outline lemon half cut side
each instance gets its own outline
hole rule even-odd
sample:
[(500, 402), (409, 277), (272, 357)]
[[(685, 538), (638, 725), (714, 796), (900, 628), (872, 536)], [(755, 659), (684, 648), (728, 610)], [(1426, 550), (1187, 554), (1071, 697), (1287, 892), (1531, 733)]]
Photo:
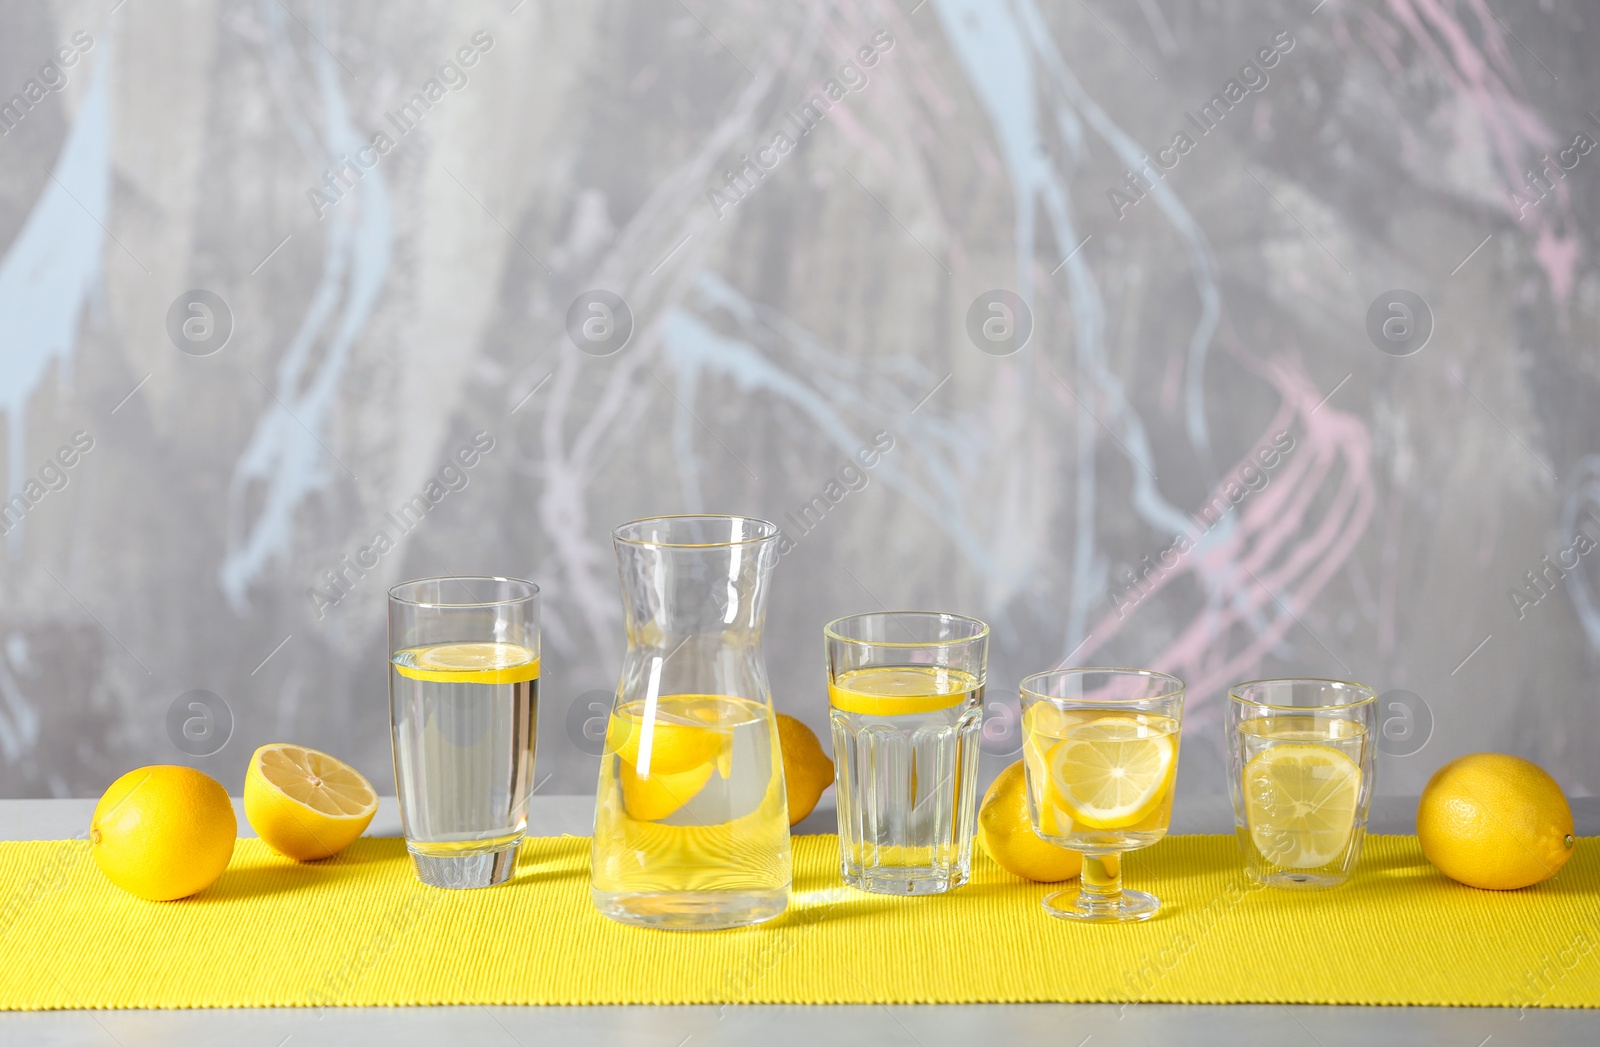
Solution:
[(365, 831), (376, 812), (379, 798), (370, 783), (354, 768), (325, 753), (289, 743), (274, 743), (262, 746), (253, 754), (245, 780), (244, 804), (247, 820), (266, 844), (277, 853), (303, 862), (326, 858), (345, 848)]

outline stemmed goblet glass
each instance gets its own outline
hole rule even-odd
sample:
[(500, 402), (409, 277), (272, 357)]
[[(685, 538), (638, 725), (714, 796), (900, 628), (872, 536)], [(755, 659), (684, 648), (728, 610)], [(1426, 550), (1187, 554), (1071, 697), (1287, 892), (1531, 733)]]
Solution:
[(1153, 845), (1165, 835), (1170, 822), (1185, 686), (1180, 679), (1152, 670), (1108, 668), (1070, 668), (1038, 673), (1021, 682), (1024, 763), (1030, 815), (1035, 830), (1048, 842), (1083, 854), (1079, 887), (1047, 895), (1042, 904), (1051, 915), (1068, 920), (1126, 922), (1148, 920), (1161, 906), (1152, 894), (1122, 889), (1120, 857), (1124, 852)]

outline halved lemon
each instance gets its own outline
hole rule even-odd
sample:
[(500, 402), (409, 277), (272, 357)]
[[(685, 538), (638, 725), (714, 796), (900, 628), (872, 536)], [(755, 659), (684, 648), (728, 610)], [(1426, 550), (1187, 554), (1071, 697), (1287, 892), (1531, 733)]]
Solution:
[(1074, 822), (1091, 829), (1122, 829), (1144, 820), (1164, 801), (1171, 786), (1177, 755), (1172, 732), (1130, 716), (1108, 716), (1070, 726), (1064, 739), (1048, 750), (1049, 774), (1064, 812), (1070, 814)]
[[(747, 712), (733, 699), (702, 695), (664, 695), (658, 698), (649, 730), (644, 729), (645, 702), (632, 702), (613, 712), (608, 724), (607, 747), (620, 757), (624, 765), (646, 775), (673, 775), (691, 772), (715, 760), (725, 777), (730, 770), (732, 729)], [(640, 766), (646, 760), (644, 740), (649, 737), (647, 764)]]
[(539, 678), (540, 670), (539, 656), (530, 649), (517, 644), (501, 642), (463, 642), (412, 648), (397, 652), (392, 661), (397, 672), (405, 678), (431, 682), (499, 684), (523, 682)]
[(377, 810), (378, 796), (368, 781), (355, 769), (325, 753), (288, 743), (275, 743), (262, 746), (252, 756), (244, 786), (243, 801), (247, 820), (270, 849), (287, 857), (305, 862), (328, 857), (348, 846), (365, 831)]
[(631, 765), (624, 763), (620, 771), (620, 777), (624, 806), (629, 817), (638, 821), (655, 821), (669, 817), (690, 801), (705, 786), (713, 771), (714, 761), (708, 761), (700, 766), (684, 772), (671, 774), (653, 773), (648, 777), (640, 777)]
[(1327, 865), (1338, 858), (1350, 840), (1354, 827), (1361, 780), (1360, 767), (1340, 750), (1318, 744), (1280, 744), (1263, 749), (1247, 763), (1242, 775), (1247, 822), (1254, 844), (1267, 860), (1286, 869), (1308, 869)]

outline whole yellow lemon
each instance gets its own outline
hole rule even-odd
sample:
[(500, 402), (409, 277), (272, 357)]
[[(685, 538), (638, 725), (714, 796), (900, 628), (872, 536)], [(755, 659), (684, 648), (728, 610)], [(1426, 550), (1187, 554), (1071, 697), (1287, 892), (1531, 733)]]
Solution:
[(806, 724), (791, 716), (779, 713), (776, 718), (787, 792), (788, 809), (791, 827), (805, 818), (815, 807), (821, 795), (834, 781), (834, 763), (823, 749), (817, 736)]
[(158, 764), (131, 771), (117, 779), (102, 796), (92, 816), (90, 832), (91, 853), (100, 869), (117, 886), (147, 900), (164, 901), (190, 896), (215, 882), (230, 861), (237, 834), (237, 820), (225, 789), (216, 780), (193, 768)]
[(980, 839), (991, 857), (1007, 871), (1026, 879), (1042, 882), (1057, 882), (1078, 876), (1081, 865), (1081, 854), (1055, 846), (1042, 838), (1034, 830), (1028, 813), (1024, 765), (1020, 760), (1003, 770), (991, 785), (984, 798), (978, 816)]
[(1423, 853), (1440, 872), (1464, 884), (1484, 889), (1509, 890), (1530, 886), (1552, 877), (1570, 859), (1574, 846), (1574, 824), (1571, 810), (1558, 784), (1546, 771), (1526, 760), (1505, 754), (1481, 753), (1460, 757), (1437, 770), (1423, 789), (1417, 816), (1417, 833)]

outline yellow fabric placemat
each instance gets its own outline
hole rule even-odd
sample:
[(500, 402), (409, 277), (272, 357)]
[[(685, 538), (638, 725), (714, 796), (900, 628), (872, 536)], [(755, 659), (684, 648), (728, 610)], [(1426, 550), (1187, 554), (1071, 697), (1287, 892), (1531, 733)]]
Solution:
[(337, 858), (305, 866), (276, 857), (256, 840), (241, 840), (223, 879), (193, 899), (146, 903), (113, 888), (99, 873), (83, 842), (0, 843), (0, 1009), (466, 1004), (1072, 1002), (1255, 1002), (1600, 1007), (1600, 838), (1585, 839), (1557, 879), (1520, 892), (1485, 892), (1451, 883), (1425, 863), (1414, 837), (1369, 837), (1355, 878), (1333, 892), (1294, 892), (1250, 887), (1232, 836), (1173, 836), (1125, 862), (1127, 885), (1155, 892), (1165, 904), (1156, 920), (1133, 926), (1076, 926), (1046, 916), (1038, 902), (1053, 887), (1019, 881), (976, 853), (972, 883), (949, 896), (906, 899), (868, 895), (842, 886), (834, 836), (796, 837), (794, 893), (788, 914), (761, 927), (707, 934), (661, 932), (618, 925), (600, 916), (589, 901), (587, 838), (529, 838), (513, 882), (490, 890), (444, 891), (419, 884), (400, 839), (362, 839)]

